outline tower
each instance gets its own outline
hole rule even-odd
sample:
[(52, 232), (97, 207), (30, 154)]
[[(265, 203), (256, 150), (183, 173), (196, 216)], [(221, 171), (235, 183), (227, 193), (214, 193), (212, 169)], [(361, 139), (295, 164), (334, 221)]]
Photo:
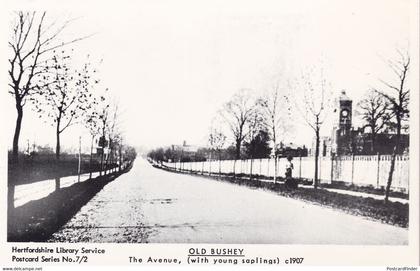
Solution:
[(350, 133), (352, 125), (352, 100), (347, 96), (345, 91), (343, 90), (339, 98), (339, 124), (338, 128), (340, 131), (340, 136), (345, 136), (350, 135)]
[(352, 153), (352, 132), (351, 134), (352, 126), (352, 100), (347, 96), (345, 91), (343, 90), (340, 95), (338, 101), (338, 124), (335, 129), (335, 133), (334, 138), (335, 138), (336, 154), (339, 155), (346, 155)]

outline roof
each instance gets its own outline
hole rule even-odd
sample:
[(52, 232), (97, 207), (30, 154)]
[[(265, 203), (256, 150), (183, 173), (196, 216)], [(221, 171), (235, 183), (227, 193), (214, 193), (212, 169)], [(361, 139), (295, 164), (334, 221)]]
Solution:
[(344, 90), (342, 90), (340, 95), (339, 98), (340, 101), (351, 101), (351, 99), (346, 95), (346, 91)]

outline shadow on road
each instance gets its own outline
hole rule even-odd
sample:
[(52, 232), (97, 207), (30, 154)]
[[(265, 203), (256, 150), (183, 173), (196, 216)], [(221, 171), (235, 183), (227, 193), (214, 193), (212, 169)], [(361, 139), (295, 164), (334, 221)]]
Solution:
[(119, 172), (109, 174), (105, 176), (102, 176), (61, 189), (52, 193), (46, 197), (41, 199), (29, 202), (19, 207), (9, 210), (8, 221), (8, 242), (45, 242), (55, 232), (68, 221), (108, 183), (114, 180), (119, 176), (127, 172), (131, 169), (131, 165)]

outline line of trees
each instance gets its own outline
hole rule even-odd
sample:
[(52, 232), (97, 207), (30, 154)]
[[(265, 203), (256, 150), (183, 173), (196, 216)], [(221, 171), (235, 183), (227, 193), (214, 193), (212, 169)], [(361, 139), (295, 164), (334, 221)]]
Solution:
[(365, 127), (369, 127), (371, 139), (371, 149), (373, 154), (377, 152), (377, 146), (376, 141), (378, 133), (383, 132), (391, 132), (395, 134), (395, 139), (393, 143), (393, 148), (388, 178), (385, 195), (385, 202), (388, 202), (390, 190), (392, 183), (395, 166), (396, 156), (403, 153), (403, 149), (401, 148), (402, 134), (403, 129), (408, 130), (409, 126), (409, 118), (410, 112), (409, 108), (410, 94), (410, 90), (408, 86), (408, 79), (410, 68), (410, 57), (407, 50), (403, 51), (397, 49), (397, 58), (385, 61), (393, 76), (389, 81), (379, 79), (380, 86), (374, 87), (367, 91), (364, 97), (358, 104), (358, 112), (366, 123)]
[[(99, 82), (97, 67), (88, 54), (80, 66), (80, 61), (74, 61), (75, 51), (71, 46), (78, 42), (90, 37), (89, 35), (66, 41), (59, 39), (62, 33), (73, 20), (68, 20), (60, 24), (56, 21), (48, 22), (46, 12), (39, 13), (18, 11), (15, 15), (15, 19), (8, 44), (11, 51), (9, 59), (9, 93), (14, 97), (17, 116), (13, 138), (12, 151), (8, 166), (12, 168), (19, 166), (19, 143), (24, 113), (27, 106), (46, 122), (54, 126), (56, 142), (55, 150), (56, 166), (60, 160), (61, 152), (61, 138), (63, 133), (74, 124), (83, 125), (91, 134), (90, 162), (92, 165), (94, 142), (99, 137), (102, 149), (100, 174), (107, 174), (107, 170), (111, 164), (119, 164), (120, 170), (123, 163), (135, 158), (136, 154), (134, 149), (123, 144), (123, 137), (118, 125), (118, 106), (112, 104), (106, 96), (107, 91), (102, 95), (95, 90)], [(8, 206), (13, 208), (14, 196), (14, 180), (8, 179)], [(56, 189), (60, 189), (60, 178), (56, 178)], [(105, 148), (109, 149), (108, 154), (105, 158)]]
[[(321, 67), (307, 69), (298, 77), (284, 85), (278, 82), (258, 98), (251, 89), (242, 89), (236, 92), (229, 101), (222, 106), (212, 124), (209, 132), (207, 153), (210, 153), (210, 158), (216, 158), (220, 160), (224, 152), (231, 151), (230, 159), (234, 160), (233, 170), (235, 173), (236, 160), (247, 158), (260, 158), (273, 157), (275, 161), (274, 183), (277, 181), (277, 160), (281, 143), (294, 128), (295, 120), (291, 117), (299, 115), (306, 125), (312, 129), (315, 141), (314, 156), (314, 188), (317, 189), (319, 185), (319, 173), (318, 162), (320, 154), (320, 140), (321, 130), (328, 116), (332, 111), (334, 92)], [(395, 165), (396, 155), (403, 153), (400, 147), (402, 130), (408, 128), (409, 108), (409, 90), (406, 83), (409, 70), (410, 60), (408, 54), (398, 50), (399, 59), (386, 61), (396, 77), (394, 82), (379, 80), (382, 85), (380, 88), (372, 88), (358, 103), (358, 111), (367, 128), (369, 126), (372, 139), (372, 153), (376, 150), (376, 135), (383, 131), (392, 131), (396, 134), (386, 190), (385, 201), (388, 200)], [(160, 149), (152, 151), (149, 155), (152, 159), (160, 161), (167, 161), (170, 156), (169, 150)], [(171, 161), (182, 161), (177, 159)]]

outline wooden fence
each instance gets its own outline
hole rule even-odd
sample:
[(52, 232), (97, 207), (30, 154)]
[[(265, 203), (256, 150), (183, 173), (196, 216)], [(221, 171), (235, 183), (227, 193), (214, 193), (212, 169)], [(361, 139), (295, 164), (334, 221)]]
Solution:
[[(348, 156), (326, 157), (320, 157), (318, 162), (319, 166), (319, 178), (322, 183), (330, 183), (335, 181), (364, 186), (372, 186), (377, 188), (386, 187), (390, 168), (391, 159), (391, 155), (365, 155), (363, 156)], [(219, 172), (225, 174), (250, 174), (252, 165), (252, 174), (270, 177), (274, 177), (274, 159), (247, 159), (236, 161), (235, 170), (234, 169), (235, 160), (231, 160), (195, 162), (185, 162), (163, 163), (166, 166), (174, 169), (188, 171), (200, 172), (204, 174), (219, 174)], [(405, 155), (401, 155), (396, 157), (395, 170), (393, 176), (392, 188), (394, 189), (408, 192), (409, 186), (409, 157)], [(292, 161), (294, 165), (293, 176), (299, 178), (314, 179), (315, 166), (314, 157), (295, 157)], [(286, 158), (278, 158), (277, 171), (278, 176), (284, 176), (286, 164)]]

